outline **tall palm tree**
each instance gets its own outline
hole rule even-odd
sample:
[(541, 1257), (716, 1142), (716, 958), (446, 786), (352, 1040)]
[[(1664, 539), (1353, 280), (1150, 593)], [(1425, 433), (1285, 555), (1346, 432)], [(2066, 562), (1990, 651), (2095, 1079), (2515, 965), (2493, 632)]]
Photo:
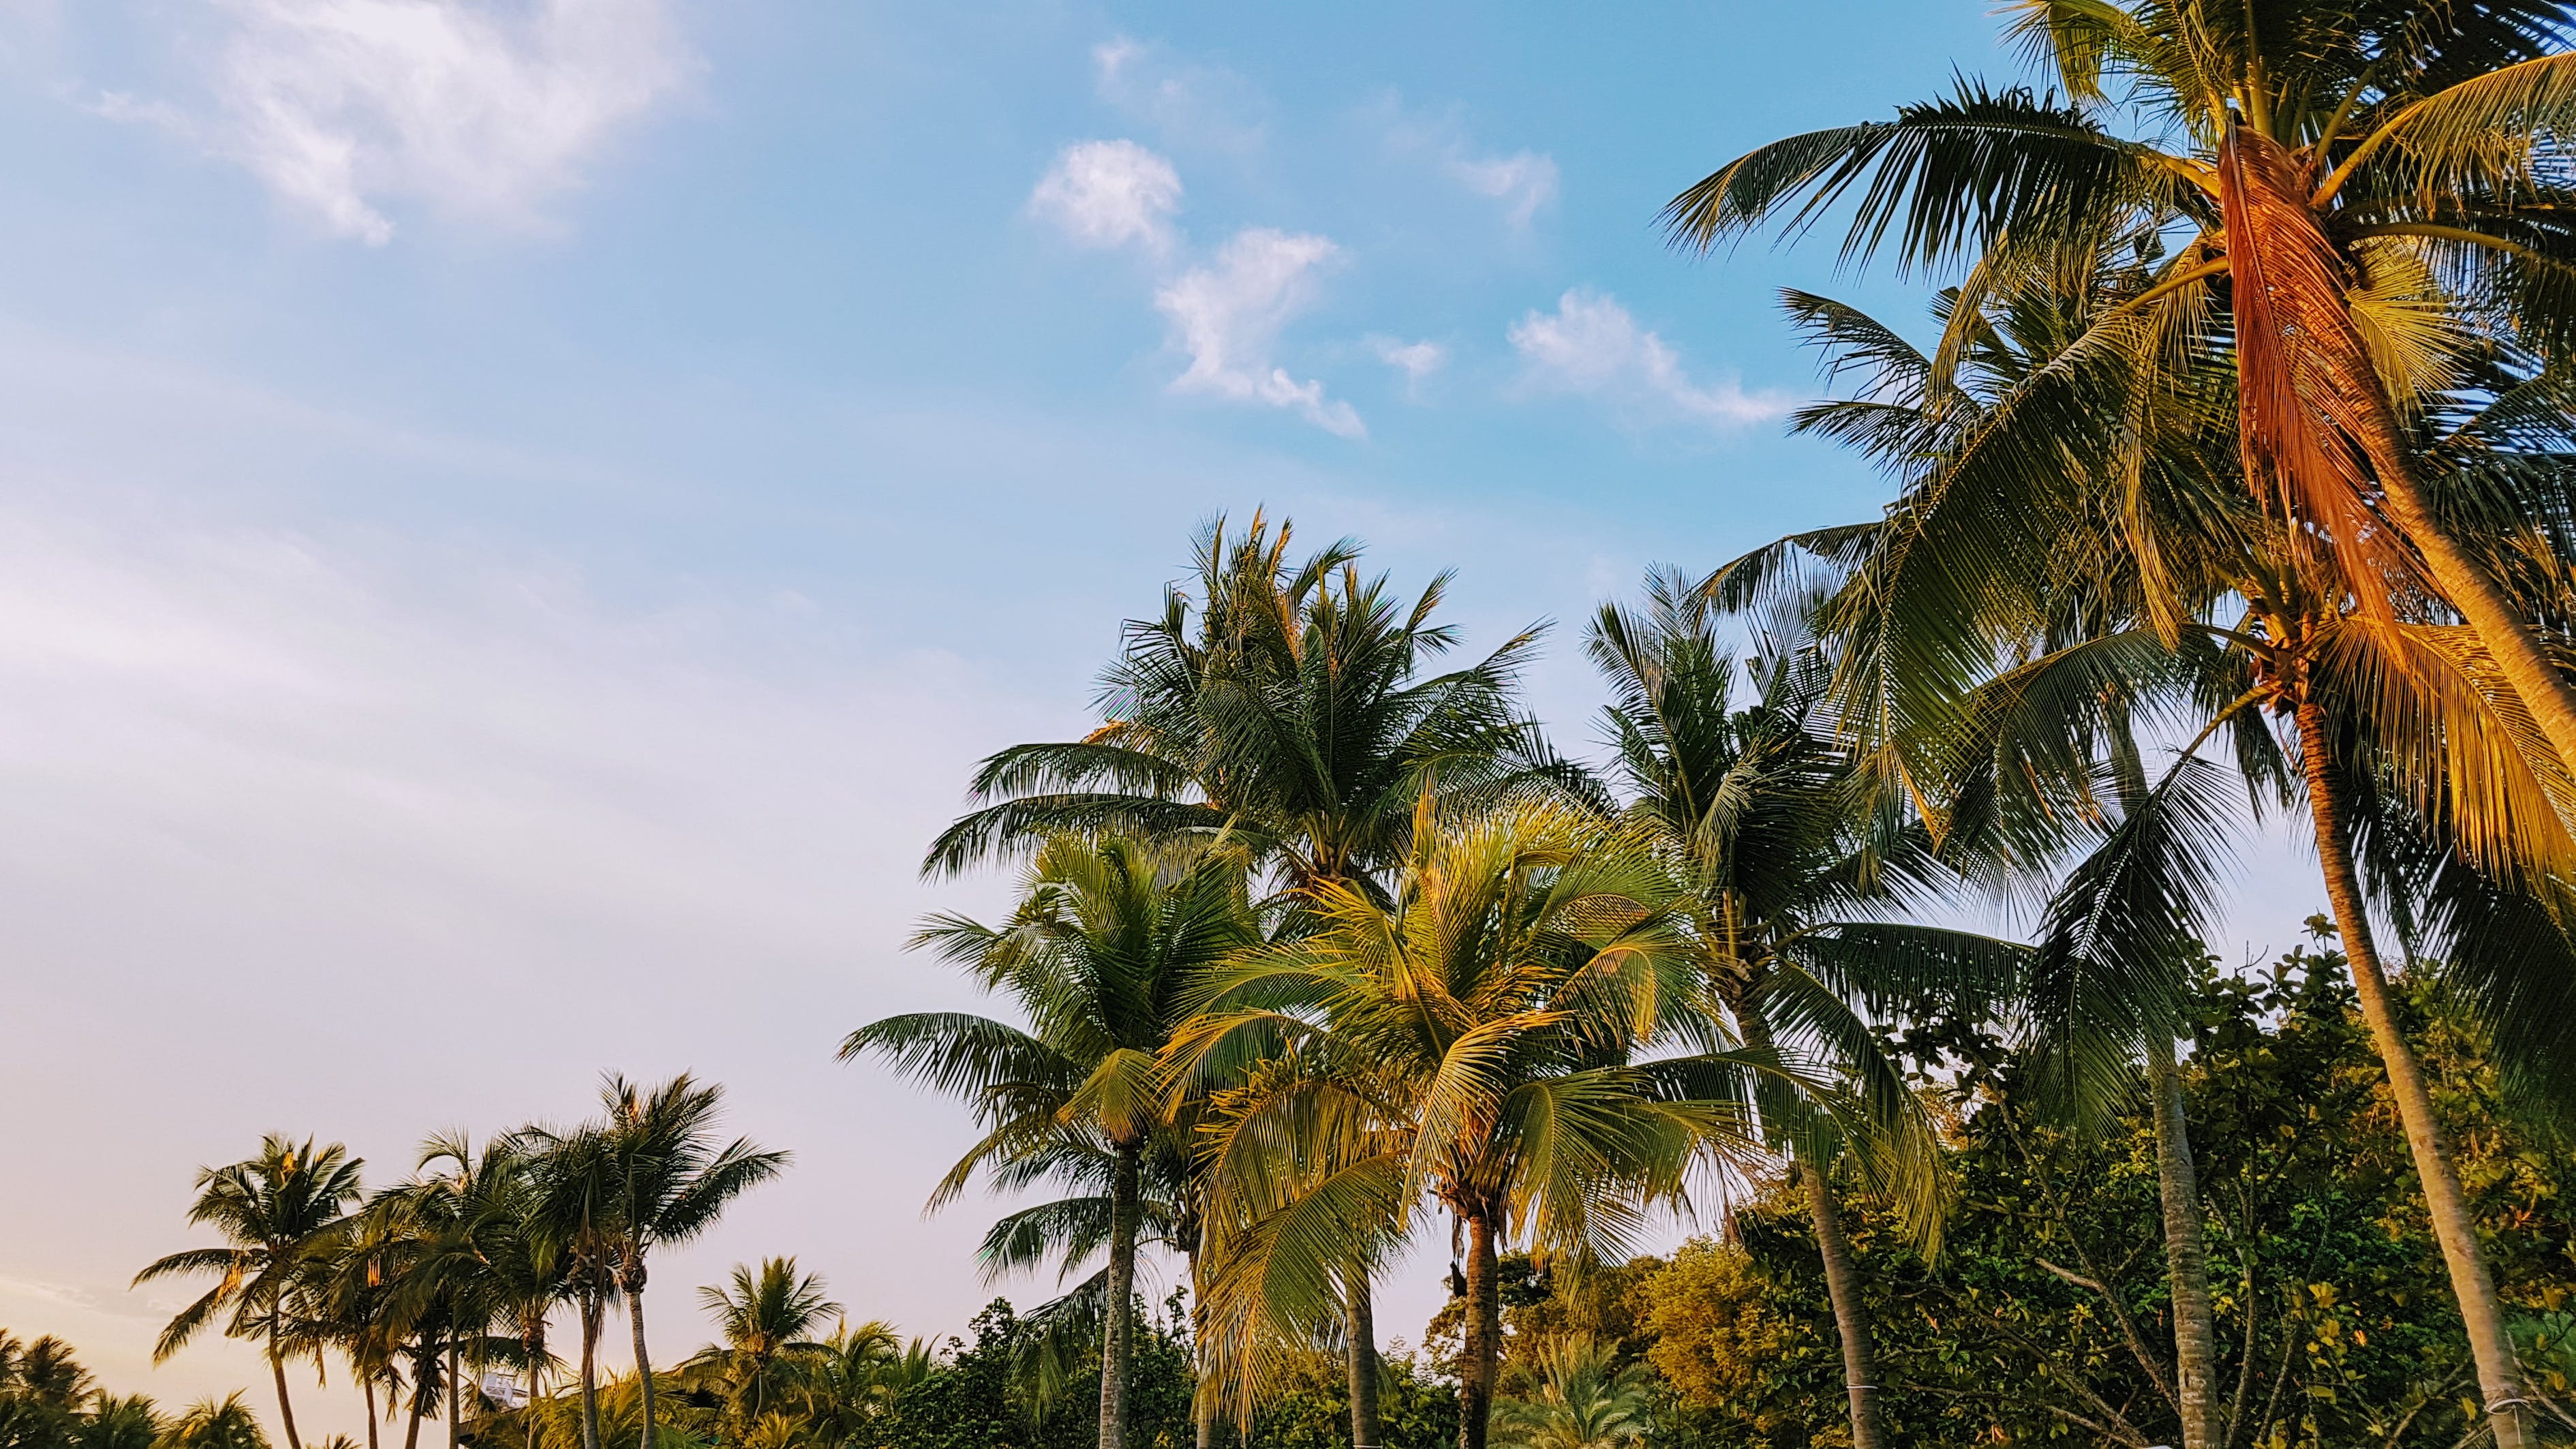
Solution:
[[(2464, 535), (2408, 456), (2412, 420), (2480, 354), (2563, 361), (2576, 343), (2576, 236), (2561, 220), (2573, 199), (2566, 137), (2576, 133), (2576, 57), (2567, 7), (2552, 0), (2463, 5), (2423, 0), (2014, 0), (2010, 33), (2052, 71), (2066, 98), (1963, 82), (1954, 96), (1901, 108), (1894, 119), (1808, 133), (1754, 149), (1682, 192), (1666, 212), (1675, 239), (1700, 249), (1775, 221), (1796, 233), (1850, 200), (1844, 257), (1862, 262), (1888, 248), (1909, 267), (1969, 262), (1968, 304), (2116, 239), (2137, 239), (2154, 264), (2146, 286), (2093, 318), (2078, 351), (2135, 374), (2212, 370), (2235, 380), (2238, 482), (2325, 541), (2342, 583), (2378, 611), (2422, 583), (2458, 611), (2564, 766), (2576, 770), (2576, 691), (2549, 653), (2566, 642), (2565, 620), (2515, 598), (2511, 551)], [(2057, 423), (2102, 403), (2076, 365), (1991, 424), (1990, 455), (2043, 446)], [(2047, 539), (2021, 532), (2007, 545), (2030, 559), (2045, 554)]]
[(1318, 889), (1313, 932), (1249, 952), (1210, 983), (1201, 1012), (1176, 1036), (1170, 1057), (1182, 1077), (1213, 1082), (1250, 1078), (1224, 1094), (1210, 1145), (1213, 1219), (1225, 1227), (1211, 1301), (1219, 1337), (1273, 1342), (1330, 1319), (1352, 1244), (1398, 1234), (1424, 1201), (1453, 1215), (1464, 1243), (1467, 1316), (1461, 1390), (1461, 1449), (1484, 1449), (1501, 1341), (1495, 1260), (1502, 1244), (1525, 1241), (1547, 1250), (1623, 1252), (1649, 1205), (1678, 1200), (1693, 1162), (1712, 1144), (1743, 1144), (1749, 1127), (1728, 1061), (1642, 1059), (1684, 1023), (1697, 985), (1665, 910), (1670, 886), (1648, 851), (1571, 805), (1525, 801), (1458, 822), (1416, 821), (1408, 863), (1389, 900), (1350, 884)]
[(272, 1133), (254, 1157), (235, 1164), (200, 1169), (188, 1221), (220, 1231), (226, 1246), (189, 1249), (158, 1259), (135, 1276), (135, 1285), (177, 1276), (219, 1275), (214, 1287), (173, 1316), (155, 1342), (154, 1362), (168, 1359), (210, 1323), (227, 1314), (223, 1330), (227, 1337), (262, 1340), (273, 1374), (287, 1449), (300, 1449), (285, 1373), (285, 1360), (295, 1343), (321, 1251), (360, 1195), (360, 1163), (338, 1142), (319, 1148)]
[[(1433, 621), (1449, 580), (1439, 576), (1408, 605), (1358, 568), (1359, 546), (1348, 538), (1292, 561), (1292, 527), (1257, 515), (1239, 537), (1219, 518), (1197, 540), (1195, 594), (1169, 588), (1158, 616), (1128, 622), (1122, 652), (1100, 681), (1101, 727), (1081, 741), (1013, 746), (985, 760), (973, 782), (983, 806), (955, 823), (933, 844), (924, 869), (947, 872), (1066, 830), (1222, 839), (1247, 850), (1286, 908), (1280, 930), (1304, 930), (1303, 900), (1331, 883), (1377, 891), (1402, 862), (1416, 802), (1426, 790), (1451, 803), (1492, 797), (1520, 779), (1561, 774), (1516, 704), (1516, 676), (1536, 646), (1537, 630), (1525, 631), (1468, 667), (1435, 673), (1431, 664), (1457, 646), (1456, 630)], [(1378, 1449), (1377, 1362), (1367, 1274), (1356, 1261), (1347, 1277), (1344, 1328), (1356, 1449)]]
[[(383, 1191), (368, 1206), (380, 1261), (388, 1264), (384, 1313), (398, 1332), (410, 1335), (423, 1362), (444, 1361), (438, 1372), (414, 1383), (413, 1424), (430, 1404), (444, 1405), (450, 1449), (455, 1449), (471, 1393), (467, 1375), (501, 1362), (519, 1368), (532, 1350), (542, 1355), (543, 1320), (562, 1294), (532, 1227), (532, 1163), (524, 1143), (512, 1134), (489, 1139), (479, 1151), (464, 1134), (442, 1134), (424, 1142), (413, 1179)], [(530, 1360), (531, 1379), (541, 1364)]]
[(736, 1264), (727, 1285), (702, 1287), (698, 1296), (718, 1332), (719, 1342), (704, 1349), (684, 1366), (686, 1376), (720, 1386), (737, 1431), (757, 1422), (784, 1394), (780, 1381), (799, 1358), (830, 1353), (831, 1346), (813, 1337), (822, 1322), (843, 1312), (842, 1305), (831, 1300), (819, 1275), (800, 1272), (793, 1257), (766, 1258), (758, 1269)]
[(1099, 1441), (1102, 1449), (1125, 1445), (1134, 1271), (1144, 1213), (1146, 1163), (1168, 1128), (1158, 1057), (1184, 1019), (1187, 996), (1218, 964), (1256, 939), (1239, 855), (1202, 846), (1162, 847), (1119, 836), (1097, 841), (1061, 834), (1039, 849), (1009, 920), (997, 928), (954, 916), (934, 917), (915, 940), (976, 974), (988, 990), (1008, 994), (1030, 1022), (1026, 1030), (970, 1013), (918, 1013), (885, 1018), (852, 1032), (841, 1056), (881, 1055), (902, 1074), (969, 1102), (985, 1134), (941, 1181), (930, 1202), (934, 1209), (953, 1200), (979, 1172), (999, 1188), (1020, 1187), (1066, 1170), (1085, 1177), (1105, 1160), (1109, 1169)]
[[(651, 1090), (611, 1073), (602, 1084), (603, 1119), (568, 1135), (532, 1128), (531, 1139), (551, 1161), (541, 1171), (541, 1238), (576, 1256), (594, 1254), (593, 1272), (606, 1272), (628, 1308), (640, 1405), (640, 1449), (655, 1449), (656, 1397), (642, 1302), (653, 1251), (703, 1235), (741, 1193), (777, 1175), (791, 1160), (786, 1152), (761, 1149), (744, 1137), (722, 1143), (715, 1125), (721, 1113), (722, 1086), (698, 1083), (686, 1072)], [(585, 1319), (585, 1380), (597, 1330)], [(595, 1404), (586, 1398), (585, 1424), (595, 1424)]]
[[(1969, 339), (1952, 375), (1876, 323), (1816, 298), (1797, 303), (1822, 333), (1866, 356), (1873, 395), (1807, 415), (1810, 425), (1862, 441), (1906, 470), (1906, 492), (1885, 523), (1802, 540), (1850, 573), (1821, 615), (1854, 643), (1868, 690), (1926, 660), (1936, 689), (1917, 688), (1885, 735), (1955, 732), (1984, 743), (1943, 763), (1977, 765), (1984, 783), (1949, 823), (1962, 833), (1985, 830), (2027, 868), (2067, 841), (2062, 822), (2129, 816), (2061, 898), (2033, 998), (2058, 1016), (2062, 1076), (2094, 1093), (2142, 1059), (2155, 1080), (2185, 1372), (2180, 1404), (2188, 1443), (2217, 1443), (2208, 1325), (2192, 1289), (2197, 1220), (2168, 1063), (2180, 1007), (2179, 956), (2223, 845), (2193, 751), (2224, 738), (2256, 790), (2305, 797), (2340, 926), (2360, 941), (2355, 978), (2411, 1144), (2501, 1443), (2527, 1443), (2527, 1407), (2498, 1301), (2413, 1057), (2397, 1026), (2352, 878), (2355, 847), (2385, 853), (2411, 837), (2447, 864), (2419, 880), (2443, 893), (2437, 936), (2486, 1007), (2503, 1057), (2544, 1078), (2576, 1012), (2576, 976), (2551, 898), (2572, 846), (2558, 806), (2569, 787), (2508, 688), (2455, 627), (2421, 603), (2373, 604), (2295, 522), (2264, 517), (2233, 484), (2237, 460), (2200, 447), (2227, 392), (2159, 382), (2107, 409), (2117, 426), (2074, 431), (2019, 468), (2128, 479), (2116, 493), (2039, 485), (2014, 495), (2025, 516), (2010, 517), (1968, 472), (1991, 464), (1992, 421), (2080, 364), (2097, 317), (2142, 294), (2142, 253), (2087, 270), (2071, 293), (2058, 276), (1945, 299), (1950, 335)], [(2196, 736), (2164, 784), (2147, 788), (2127, 720), (2157, 710)], [(2513, 515), (2514, 458), (2472, 470), (2451, 461), (2444, 487)], [(2030, 525), (2056, 540), (2042, 569), (2004, 568), (1992, 536)], [(1754, 577), (1781, 566), (1774, 549), (1711, 581), (1718, 594), (1757, 592)], [(2426, 459), (2455, 459), (2474, 421), (2416, 446)], [(2358, 835), (2347, 802), (2359, 780), (2373, 785), (2372, 828)], [(1975, 658), (2026, 662), (1974, 682)], [(2284, 724), (2299, 763), (2264, 727), (2266, 714)], [(2402, 888), (2410, 867), (2390, 857), (2381, 879)], [(2486, 412), (2516, 405), (2510, 388)]]
[[(1642, 832), (1674, 877), (1677, 904), (1714, 1010), (1744, 1047), (1821, 1068), (1869, 1104), (1866, 1163), (1929, 1235), (1938, 1222), (1936, 1134), (1875, 1029), (1909, 1007), (1985, 1016), (2009, 998), (2023, 972), (2024, 949), (1982, 935), (1853, 917), (1897, 904), (1896, 884), (1919, 884), (1932, 872), (1922, 831), (1888, 826), (1868, 809), (1856, 761), (1823, 706), (1830, 668), (1816, 651), (1784, 641), (1744, 664), (1757, 695), (1740, 709), (1733, 698), (1738, 665), (1719, 637), (1719, 619), (1705, 595), (1675, 576), (1653, 576), (1642, 611), (1605, 604), (1591, 626), (1586, 646), (1612, 692), (1606, 714), (1625, 819)], [(1856, 1449), (1879, 1449), (1878, 1377), (1859, 1281), (1829, 1184), (1833, 1117), (1798, 1099), (1794, 1074), (1769, 1077), (1759, 1095), (1767, 1127), (1799, 1166), (1835, 1312)]]

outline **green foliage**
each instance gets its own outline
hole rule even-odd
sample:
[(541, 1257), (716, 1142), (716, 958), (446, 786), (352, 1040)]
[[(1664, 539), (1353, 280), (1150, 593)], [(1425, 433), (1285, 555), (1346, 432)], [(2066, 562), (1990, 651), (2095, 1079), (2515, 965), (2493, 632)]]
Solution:
[[(2241, 1443), (2277, 1449), (2348, 1444), (2452, 1445), (2477, 1418), (2471, 1363), (2388, 1093), (2338, 954), (2300, 950), (2265, 971), (2202, 975), (2190, 999), (2195, 1048), (2185, 1084), (2204, 1189), (2226, 1401)], [(1886, 1215), (1852, 1192), (1846, 1209), (1879, 1339), (1889, 1433), (1900, 1444), (2171, 1437), (2169, 1320), (2152, 1124), (2139, 1103), (2104, 1131), (2066, 1131), (2030, 1106), (2025, 1063), (1965, 1033), (1941, 1043), (1966, 1061), (1950, 1160), (1961, 1203), (1941, 1262), (1925, 1263)], [(1696, 1243), (1644, 1288), (1648, 1354), (1682, 1411), (1680, 1428), (1713, 1444), (1840, 1444), (1843, 1394), (1829, 1304), (1804, 1210), (1777, 1188), (1741, 1215), (1736, 1244)], [(2570, 1296), (2576, 1294), (2576, 1166), (2516, 1126), (2467, 1016), (2427, 971), (2404, 981), (2412, 1038), (2424, 1056), (2505, 1298), (2524, 1316), (2520, 1338), (2545, 1391), (2567, 1370)]]
[[(896, 1398), (876, 1441), (887, 1449), (1072, 1449), (1094, 1442), (1098, 1421), (1088, 1408), (1099, 1401), (1100, 1365), (1096, 1347), (1059, 1377), (1037, 1373), (1030, 1357), (1036, 1331), (1003, 1300), (995, 1300), (971, 1322), (972, 1342), (951, 1338), (945, 1362)], [(1192, 1439), (1190, 1405), (1193, 1388), (1186, 1321), (1175, 1314), (1157, 1320), (1138, 1305), (1129, 1380), (1129, 1442), (1143, 1449), (1183, 1449)]]
[[(1263, 1399), (1245, 1442), (1247, 1449), (1346, 1449), (1350, 1442), (1349, 1377), (1343, 1354), (1307, 1347), (1287, 1356)], [(1435, 1375), (1418, 1355), (1391, 1352), (1379, 1360), (1379, 1433), (1383, 1449), (1446, 1449), (1457, 1441), (1459, 1404), (1453, 1384)]]
[(158, 1449), (269, 1449), (269, 1442), (239, 1390), (222, 1399), (206, 1398), (195, 1403), (168, 1426), (158, 1443)]

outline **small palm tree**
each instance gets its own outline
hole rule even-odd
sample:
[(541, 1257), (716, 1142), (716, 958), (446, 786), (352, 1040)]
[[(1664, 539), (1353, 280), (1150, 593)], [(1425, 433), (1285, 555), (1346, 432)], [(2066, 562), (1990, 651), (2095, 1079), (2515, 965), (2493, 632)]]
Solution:
[(154, 1345), (155, 1362), (168, 1359), (211, 1322), (225, 1316), (225, 1336), (263, 1341), (274, 1379), (288, 1449), (300, 1449), (286, 1378), (284, 1362), (297, 1341), (298, 1319), (308, 1305), (320, 1256), (331, 1236), (345, 1226), (348, 1208), (360, 1197), (360, 1164), (337, 1142), (317, 1150), (310, 1139), (298, 1144), (280, 1134), (266, 1137), (258, 1155), (243, 1162), (200, 1170), (189, 1222), (218, 1229), (227, 1246), (190, 1249), (158, 1259), (135, 1276), (136, 1285), (176, 1276), (220, 1275), (216, 1285), (173, 1317)]
[(639, 1399), (640, 1444), (649, 1449), (656, 1443), (656, 1391), (646, 1339), (643, 1301), (651, 1254), (660, 1247), (688, 1242), (711, 1228), (739, 1195), (785, 1169), (790, 1154), (758, 1148), (746, 1138), (722, 1143), (714, 1127), (721, 1111), (722, 1087), (698, 1083), (685, 1073), (650, 1091), (613, 1073), (603, 1084), (604, 1119), (570, 1135), (533, 1134), (553, 1161), (543, 1174), (551, 1203), (540, 1211), (544, 1237), (577, 1257), (588, 1251), (613, 1277), (614, 1288), (628, 1303)]
[(269, 1441), (243, 1399), (242, 1393), (238, 1391), (220, 1400), (209, 1398), (199, 1400), (168, 1425), (159, 1442), (158, 1449), (268, 1449)]
[(952, 1200), (979, 1173), (1008, 1188), (1066, 1172), (1094, 1182), (1105, 1164), (1109, 1214), (1090, 1243), (1104, 1253), (1100, 1449), (1121, 1449), (1124, 1441), (1135, 1263), (1145, 1213), (1147, 1160), (1169, 1133), (1158, 1057), (1186, 1015), (1183, 1003), (1219, 963), (1256, 940), (1238, 856), (1201, 847), (1159, 847), (1123, 837), (1091, 842), (1068, 834), (1048, 841), (1028, 871), (1020, 903), (998, 929), (958, 917), (935, 917), (916, 938), (1014, 998), (1031, 1023), (1027, 1030), (966, 1013), (921, 1013), (883, 1019), (850, 1034), (841, 1056), (880, 1055), (905, 1075), (968, 1100), (986, 1134), (950, 1171), (931, 1197), (934, 1209)]
[(117, 1397), (101, 1394), (76, 1426), (71, 1437), (73, 1449), (154, 1449), (166, 1428), (151, 1399), (140, 1395)]
[(820, 1323), (843, 1312), (842, 1305), (831, 1300), (819, 1275), (800, 1274), (794, 1257), (775, 1257), (764, 1260), (758, 1269), (736, 1264), (728, 1285), (700, 1288), (699, 1300), (715, 1324), (720, 1342), (701, 1351), (683, 1366), (683, 1377), (716, 1386), (726, 1399), (728, 1415), (738, 1431), (756, 1422), (787, 1398), (788, 1381), (796, 1377), (796, 1360), (832, 1353), (832, 1346), (812, 1337)]
[(1567, 1335), (1538, 1345), (1535, 1355), (1539, 1383), (1534, 1394), (1497, 1403), (1494, 1419), (1495, 1438), (1504, 1449), (1628, 1449), (1648, 1438), (1652, 1428), (1653, 1392), (1651, 1380), (1643, 1364), (1619, 1365), (1614, 1351), (1585, 1335)]

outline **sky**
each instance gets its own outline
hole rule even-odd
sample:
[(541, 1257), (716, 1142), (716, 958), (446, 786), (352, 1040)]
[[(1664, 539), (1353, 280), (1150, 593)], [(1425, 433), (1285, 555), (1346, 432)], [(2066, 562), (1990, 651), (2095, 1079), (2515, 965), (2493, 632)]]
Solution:
[[(994, 911), (1006, 873), (924, 883), (915, 867), (983, 754), (1081, 731), (1121, 618), (1153, 611), (1205, 520), (1266, 509), (1314, 544), (1354, 534), (1404, 588), (1459, 570), (1448, 611), (1476, 645), (1553, 620), (1529, 699), (1569, 749), (1590, 750), (1598, 700), (1574, 644), (1584, 614), (1661, 564), (1703, 569), (1789, 530), (1871, 516), (1885, 485), (1782, 420), (1822, 384), (1776, 307), (1791, 284), (1918, 317), (1923, 282), (1838, 274), (1828, 237), (1692, 260), (1664, 245), (1655, 216), (1681, 187), (1764, 139), (1884, 113), (1966, 74), (2013, 75), (1984, 0), (1571, 7), (720, 0), (0, 0), (0, 979), (0, 1327), (69, 1336), (109, 1386), (178, 1402), (264, 1380), (250, 1349), (210, 1340), (153, 1369), (149, 1344), (181, 1290), (126, 1285), (150, 1258), (206, 1239), (184, 1223), (195, 1168), (247, 1156), (267, 1131), (347, 1142), (377, 1184), (406, 1174), (425, 1135), (584, 1116), (604, 1071), (722, 1081), (735, 1129), (796, 1154), (792, 1170), (654, 1269), (653, 1351), (672, 1359), (705, 1339), (692, 1289), (739, 1261), (792, 1252), (859, 1317), (944, 1336), (997, 1291), (1034, 1302), (1050, 1282), (979, 1282), (970, 1251), (995, 1202), (919, 1211), (968, 1129), (963, 1111), (833, 1054), (851, 1027), (890, 1011), (974, 1005), (973, 992), (902, 942), (928, 910)], [(2318, 893), (2254, 847), (2227, 954), (2285, 946)], [(1380, 1330), (1417, 1340), (1446, 1265), (1426, 1250), (1386, 1288)], [(301, 1380), (307, 1436), (360, 1430), (353, 1396)]]

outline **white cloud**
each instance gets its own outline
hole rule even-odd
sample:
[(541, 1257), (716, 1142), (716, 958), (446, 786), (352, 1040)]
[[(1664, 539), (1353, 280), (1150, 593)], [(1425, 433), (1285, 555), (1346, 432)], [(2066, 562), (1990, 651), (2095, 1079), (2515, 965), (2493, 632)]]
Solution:
[(1269, 359), (1280, 329), (1314, 302), (1316, 273), (1339, 258), (1340, 250), (1326, 237), (1255, 228), (1238, 233), (1217, 255), (1212, 264), (1188, 270), (1157, 293), (1156, 306), (1173, 322), (1177, 343), (1190, 357), (1189, 367), (1171, 384), (1175, 391), (1196, 392), (1294, 410), (1318, 426), (1343, 437), (1364, 437), (1366, 428), (1348, 403), (1325, 398), (1321, 381), (1298, 381)]
[(379, 204), (394, 199), (421, 201), (451, 215), (521, 230), (545, 230), (544, 202), (579, 183), (585, 165), (613, 138), (678, 86), (691, 64), (662, 0), (215, 0), (228, 28), (209, 64), (216, 114), (192, 119), (153, 102), (102, 97), (103, 113), (162, 121), (249, 169), (286, 201), (313, 214), (333, 233), (382, 245), (396, 229)]
[(1366, 339), (1366, 343), (1379, 360), (1405, 375), (1409, 395), (1416, 390), (1424, 379), (1445, 367), (1448, 360), (1447, 348), (1427, 339), (1407, 343), (1393, 337), (1379, 335)]
[(1526, 227), (1538, 209), (1552, 202), (1558, 193), (1559, 171), (1551, 156), (1524, 150), (1507, 157), (1478, 159), (1453, 152), (1445, 162), (1448, 173), (1473, 193), (1499, 201), (1514, 228)]
[(1150, 150), (1129, 140), (1083, 141), (1066, 147), (1030, 197), (1030, 212), (1054, 223), (1076, 242), (1108, 248), (1138, 242), (1157, 255), (1168, 253), (1174, 240), (1170, 219), (1179, 206), (1183, 186), (1170, 162)]
[(1583, 287), (1566, 291), (1552, 315), (1531, 310), (1509, 328), (1509, 341), (1527, 362), (1529, 382), (1548, 389), (1600, 397), (1626, 409), (1684, 419), (1724, 430), (1782, 417), (1790, 403), (1774, 393), (1748, 393), (1733, 379), (1706, 386), (1689, 379), (1675, 350), (1655, 333), (1640, 328), (1631, 314), (1612, 297)]

